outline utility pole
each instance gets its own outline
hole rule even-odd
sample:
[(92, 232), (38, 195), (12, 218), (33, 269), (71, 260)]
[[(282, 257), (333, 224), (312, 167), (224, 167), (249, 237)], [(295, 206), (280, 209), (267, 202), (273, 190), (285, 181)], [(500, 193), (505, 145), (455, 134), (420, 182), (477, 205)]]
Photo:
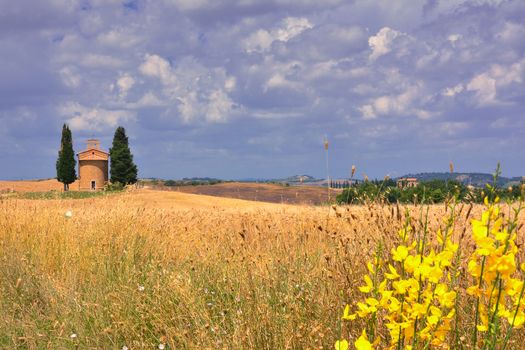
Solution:
[(324, 140), (324, 144), (326, 163), (326, 167), (327, 183), (328, 201), (330, 204), (331, 198), (330, 185), (329, 166), (328, 150), (329, 146), (328, 140), (326, 136), (325, 136)]

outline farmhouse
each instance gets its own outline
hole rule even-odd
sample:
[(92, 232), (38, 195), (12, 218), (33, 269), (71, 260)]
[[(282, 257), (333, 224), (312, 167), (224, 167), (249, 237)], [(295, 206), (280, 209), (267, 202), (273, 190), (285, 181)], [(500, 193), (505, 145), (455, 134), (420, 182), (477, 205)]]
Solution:
[(87, 146), (86, 150), (82, 151), (77, 154), (78, 160), (79, 190), (101, 190), (108, 182), (108, 175), (109, 153), (106, 152), (100, 149), (100, 142), (96, 139), (89, 139), (87, 142)]
[(417, 178), (398, 178), (396, 182), (398, 187), (400, 188), (413, 187), (417, 187), (418, 183), (418, 182)]

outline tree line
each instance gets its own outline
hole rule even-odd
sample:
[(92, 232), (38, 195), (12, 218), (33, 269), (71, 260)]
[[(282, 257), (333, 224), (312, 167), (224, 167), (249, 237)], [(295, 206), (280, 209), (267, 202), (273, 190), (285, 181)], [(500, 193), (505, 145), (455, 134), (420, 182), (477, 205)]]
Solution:
[(482, 203), (486, 196), (496, 196), (503, 200), (517, 201), (523, 199), (525, 190), (525, 186), (524, 181), (520, 184), (505, 188), (499, 187), (493, 184), (487, 184), (487, 188), (474, 188), (467, 186), (456, 180), (433, 180), (420, 182), (417, 186), (411, 187), (399, 187), (395, 181), (391, 179), (366, 181), (351, 186), (345, 189), (337, 197), (337, 202), (341, 204), (362, 204), (372, 202), (393, 203), (401, 203), (405, 204), (416, 203), (441, 203), (447, 200), (454, 199), (465, 202)]
[[(136, 183), (138, 171), (136, 166), (133, 160), (133, 156), (129, 147), (129, 141), (124, 128), (119, 126), (116, 130), (113, 137), (112, 146), (109, 151), (111, 160), (110, 165), (110, 181), (114, 187), (117, 187)], [(61, 143), (56, 164), (57, 180), (64, 184), (64, 191), (69, 191), (69, 185), (77, 179), (75, 154), (73, 148), (73, 140), (71, 131), (68, 125), (64, 124), (62, 130)]]

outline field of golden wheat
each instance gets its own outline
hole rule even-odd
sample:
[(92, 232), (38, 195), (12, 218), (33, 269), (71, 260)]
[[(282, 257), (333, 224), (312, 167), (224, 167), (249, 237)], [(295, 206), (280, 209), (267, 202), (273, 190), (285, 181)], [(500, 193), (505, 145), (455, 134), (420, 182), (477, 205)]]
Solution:
[[(378, 244), (386, 254), (399, 242), (398, 231), (404, 226), (406, 212), (411, 217), (414, 230), (424, 230), (421, 219), (428, 209), (428, 232), (431, 237), (451, 210), (444, 205), (426, 207), (370, 206), (323, 207), (280, 205), (170, 192), (139, 191), (89, 199), (47, 200), (29, 200), (12, 197), (0, 199), (0, 348), (51, 349), (333, 349), (335, 340), (344, 337), (352, 341), (360, 335), (363, 322), (342, 323), (342, 308), (363, 298), (357, 287), (363, 284), (363, 275), (367, 273), (366, 263), (374, 256)], [(481, 206), (457, 205), (453, 239), (459, 242), (462, 254), (468, 255), (474, 249), (469, 221), (481, 213)], [(462, 299), (460, 318), (472, 319), (472, 302)], [(521, 334), (516, 334), (510, 348), (518, 348), (515, 342), (525, 340)], [(523, 245), (523, 236), (518, 236), (517, 245)]]
[[(40, 180), (26, 180), (8, 181), (0, 180), (0, 193), (21, 192), (28, 192), (51, 191), (63, 191), (63, 184), (59, 182), (55, 179), (42, 179)], [(78, 181), (70, 185), (70, 189), (74, 191), (78, 190)]]

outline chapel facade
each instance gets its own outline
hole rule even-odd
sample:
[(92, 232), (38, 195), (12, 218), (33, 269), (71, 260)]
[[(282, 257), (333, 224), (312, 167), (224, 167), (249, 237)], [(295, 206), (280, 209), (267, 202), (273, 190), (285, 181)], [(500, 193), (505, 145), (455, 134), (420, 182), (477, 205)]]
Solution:
[(97, 139), (89, 139), (87, 142), (87, 146), (86, 150), (82, 151), (77, 154), (78, 159), (79, 189), (81, 191), (95, 191), (104, 189), (108, 182), (109, 158), (109, 153), (100, 149), (100, 141)]

